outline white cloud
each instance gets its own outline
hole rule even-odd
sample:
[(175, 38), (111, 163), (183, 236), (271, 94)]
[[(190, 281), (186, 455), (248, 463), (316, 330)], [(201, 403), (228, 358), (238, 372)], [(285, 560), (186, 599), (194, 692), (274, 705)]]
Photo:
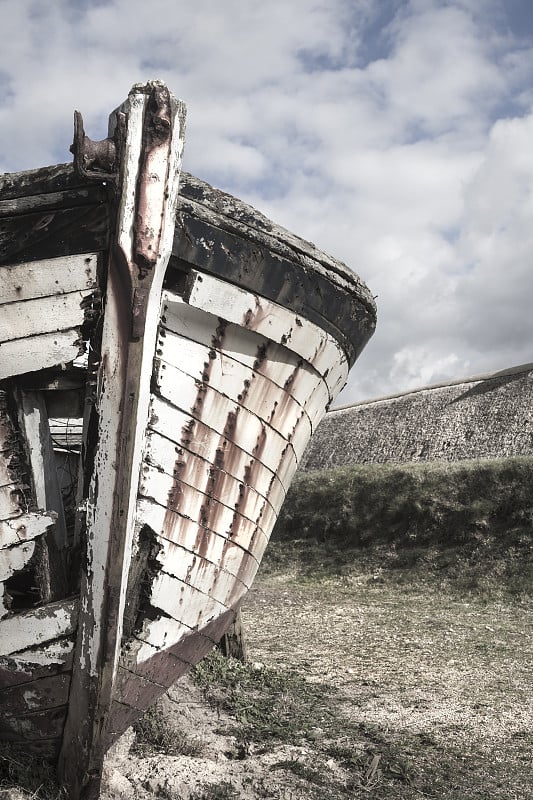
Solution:
[(454, 352), (436, 359), (435, 353), (428, 350), (422, 345), (403, 348), (394, 354), (391, 376), (396, 383), (402, 384), (407, 388), (419, 387), (431, 384), (435, 377), (441, 379), (445, 375), (452, 376), (460, 364), (460, 360)]
[(0, 0), (3, 46), (0, 52), (0, 127), (2, 135), (0, 170), (27, 168), (69, 159), (73, 108), (82, 110), (90, 137), (105, 137), (107, 113), (124, 98), (133, 82), (161, 76), (189, 106), (184, 167), (247, 200), (279, 222), (341, 258), (362, 275), (378, 298), (379, 327), (342, 399), (387, 393), (423, 381), (500, 368), (529, 359), (530, 314), (533, 166), (531, 153), (533, 49), (511, 24), (504, 0), (323, 0), (261, 1), (111, 0), (107, 2)]

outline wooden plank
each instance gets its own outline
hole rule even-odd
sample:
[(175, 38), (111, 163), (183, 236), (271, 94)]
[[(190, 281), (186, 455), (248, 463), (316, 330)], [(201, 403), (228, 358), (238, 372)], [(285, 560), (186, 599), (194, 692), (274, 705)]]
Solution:
[(140, 497), (153, 500), (170, 511), (176, 511), (189, 518), (207, 529), (227, 538), (233, 538), (240, 543), (250, 540), (254, 535), (258, 527), (255, 521), (250, 520), (216, 500), (188, 487), (179, 481), (156, 470), (152, 467), (145, 467), (143, 471), (139, 492)]
[(311, 424), (302, 407), (288, 392), (248, 366), (236, 361), (223, 352), (214, 352), (211, 347), (166, 332), (158, 340), (158, 350), (162, 363), (177, 368), (197, 381), (206, 383), (235, 402), (253, 413), (264, 422), (272, 426), (286, 439), (292, 441), (296, 425), (307, 428), (307, 438), (311, 437)]
[(132, 708), (138, 711), (143, 711), (151, 705), (168, 690), (166, 686), (130, 671), (125, 669), (123, 666), (119, 666), (117, 676), (117, 683), (115, 700)]
[[(66, 581), (64, 555), (60, 555), (69, 546), (61, 491), (58, 480), (55, 457), (50, 433), (48, 417), (45, 401), (42, 393), (23, 391), (17, 393), (20, 429), (25, 438), (33, 480), (35, 493), (34, 500), (38, 508), (51, 512), (55, 515), (55, 523), (53, 529), (53, 539), (58, 556), (52, 567), (62, 571), (62, 575), (55, 574), (56, 592), (61, 593), (66, 589)], [(53, 599), (59, 599), (59, 593)]]
[(50, 738), (43, 740), (33, 740), (30, 742), (23, 736), (17, 739), (14, 735), (10, 740), (11, 747), (15, 749), (16, 753), (20, 753), (23, 757), (39, 759), (40, 763), (48, 763), (53, 766), (57, 762), (61, 741), (61, 737)]
[(21, 651), (0, 657), (0, 682), (3, 686), (20, 685), (36, 679), (69, 671), (71, 666), (74, 643), (72, 637), (66, 636), (40, 646), (31, 646)]
[(209, 652), (235, 618), (237, 603), (234, 607), (208, 621), (199, 629), (191, 629), (182, 622), (175, 621), (172, 628), (172, 619), (166, 616), (162, 616), (154, 620), (145, 620), (143, 628), (138, 634), (139, 643), (131, 659), (136, 661), (136, 671), (140, 674), (149, 676), (151, 667), (154, 663), (158, 666), (164, 663), (166, 654), (170, 653), (179, 659), (192, 665), (196, 663)]
[(6, 656), (36, 645), (42, 645), (64, 636), (69, 636), (76, 630), (78, 606), (78, 600), (64, 600), (18, 614), (0, 620), (0, 656)]
[(61, 491), (58, 479), (55, 456), (50, 435), (46, 406), (42, 393), (19, 390), (16, 394), (20, 430), (24, 438), (32, 479), (33, 501), (37, 507), (51, 513), (55, 520), (54, 525), (39, 542), (39, 553), (40, 565), (38, 581), (42, 603), (58, 600), (66, 596), (68, 586), (66, 560), (67, 540), (67, 531)]
[(224, 434), (237, 446), (259, 460), (279, 475), (278, 469), (283, 454), (288, 451), (296, 462), (296, 457), (292, 449), (292, 445), (270, 426), (263, 422), (254, 414), (208, 385), (198, 386), (194, 379), (175, 368), (161, 362), (154, 377), (157, 385), (157, 392), (174, 406), (188, 414), (194, 419), (207, 422), (211, 428), (220, 434)]
[(44, 210), (13, 217), (5, 217), (2, 221), (2, 236), (0, 240), (0, 265), (21, 263), (49, 258), (103, 251), (108, 245), (109, 211), (106, 203), (63, 209)]
[[(48, 512), (30, 512), (23, 514), (19, 513), (15, 518), (0, 520), (0, 552), (5, 548), (9, 548), (22, 542), (27, 542), (41, 536), (46, 532), (48, 528), (54, 524), (55, 519), (54, 515)], [(0, 499), (2, 494), (0, 489)]]
[(159, 609), (178, 622), (192, 630), (200, 627), (227, 610), (225, 606), (208, 595), (195, 588), (164, 573), (158, 573), (151, 587), (150, 602), (155, 609)]
[(237, 574), (243, 556), (251, 554), (259, 561), (269, 540), (260, 530), (248, 531), (247, 537), (239, 528), (230, 539), (208, 529), (178, 513), (168, 511), (166, 508), (146, 498), (140, 498), (138, 505), (138, 524), (147, 524), (157, 535), (163, 557), (167, 547), (166, 542), (175, 543), (189, 551), (203, 556), (208, 552), (210, 560), (216, 563), (215, 558), (224, 559), (224, 564), (230, 572)]
[(164, 532), (159, 534), (157, 538), (159, 549), (158, 559), (164, 570), (185, 580), (188, 566), (197, 562), (202, 559), (209, 562), (212, 566), (223, 570), (232, 576), (238, 578), (242, 567), (243, 559), (252, 556), (258, 562), (253, 548), (251, 553), (233, 540), (214, 535), (207, 531), (198, 530), (196, 525), (196, 538), (190, 542), (186, 535), (180, 536), (175, 540), (164, 536)]
[(30, 299), (87, 290), (94, 290), (96, 286), (97, 253), (88, 253), (56, 259), (48, 259), (15, 265), (9, 265), (0, 268), (0, 315), (3, 314), (2, 304), (25, 301)]
[[(38, 196), (44, 194), (69, 191), (81, 188), (87, 189), (87, 183), (74, 170), (72, 163), (44, 167), (13, 173), (5, 173), (0, 176), (0, 198), (7, 199)], [(97, 187), (100, 193), (102, 187)]]
[[(180, 676), (190, 668), (194, 662), (176, 658), (172, 651), (172, 647), (162, 651), (139, 639), (134, 638), (128, 642), (121, 655), (121, 666), (128, 672), (145, 678), (155, 683), (159, 683), (168, 686), (175, 681), (174, 675)], [(204, 655), (212, 648), (213, 643), (202, 637), (202, 651)], [(124, 688), (117, 684), (117, 696), (119, 697)], [(140, 650), (144, 650), (144, 657), (139, 658)]]
[(0, 343), (48, 333), (64, 331), (83, 324), (85, 315), (81, 302), (92, 294), (91, 290), (72, 292), (68, 294), (62, 294), (9, 303), (0, 307)]
[(64, 331), (33, 336), (0, 343), (0, 379), (49, 368), (64, 364), (68, 364), (78, 357), (82, 351), (79, 328), (74, 328)]
[[(166, 527), (168, 531), (166, 537), (174, 541), (177, 534), (176, 526), (180, 527), (180, 535), (185, 535), (183, 520), (190, 521), (196, 528), (196, 536), (217, 536), (225, 540), (230, 539), (246, 551), (250, 550), (254, 541), (261, 540), (266, 543), (269, 534), (261, 529), (258, 524), (231, 512), (226, 514), (222, 505), (215, 503), (213, 512), (209, 506), (205, 517), (203, 508), (198, 514), (198, 518), (194, 519), (185, 511), (189, 509), (189, 504), (183, 504), (183, 510), (177, 505), (172, 509), (164, 498), (164, 491), (159, 492), (155, 480), (154, 484), (150, 483), (144, 494), (139, 496), (139, 502), (146, 500), (155, 503), (167, 511)], [(191, 532), (187, 529), (188, 535), (192, 536)]]
[[(166, 558), (162, 572), (208, 595), (219, 602), (225, 605), (231, 604), (231, 600), (237, 587), (243, 594), (249, 589), (259, 566), (257, 560), (250, 554), (241, 552), (240, 564), (236, 576), (213, 562), (208, 558), (204, 558), (197, 554), (192, 554), (172, 543), (168, 543), (165, 549)], [(211, 555), (207, 549), (207, 556)]]
[(175, 437), (179, 440), (174, 443), (185, 452), (189, 451), (209, 462), (215, 464), (238, 480), (250, 485), (250, 476), (253, 475), (253, 484), (258, 493), (266, 497), (276, 508), (276, 498), (285, 498), (286, 491), (275, 472), (236, 444), (222, 433), (214, 430), (208, 425), (200, 421), (192, 419), (190, 415), (181, 411), (162, 399), (154, 395), (151, 400), (151, 414), (149, 424), (149, 429), (171, 440)]
[(8, 741), (19, 740), (23, 737), (29, 743), (35, 740), (42, 740), (55, 739), (61, 735), (65, 721), (66, 711), (66, 706), (51, 709), (41, 710), (19, 715), (3, 715), (0, 719), (0, 734), (1, 738)]
[(207, 546), (212, 553), (222, 552), (231, 545), (236, 548), (234, 559), (240, 558), (243, 552), (255, 552), (266, 546), (267, 539), (263, 533), (257, 529), (247, 531), (247, 536), (241, 529), (237, 529), (234, 535), (230, 539), (207, 528), (179, 513), (170, 511), (164, 506), (158, 504), (154, 501), (147, 498), (140, 498), (138, 504), (138, 519), (140, 524), (146, 524), (159, 535), (161, 547), (165, 545), (163, 539), (179, 544), (190, 551), (203, 554)]
[[(226, 506), (233, 513), (237, 512), (251, 521), (257, 522), (267, 501), (250, 486), (238, 481), (227, 473), (215, 467), (209, 468), (206, 475), (205, 462), (193, 454), (177, 456), (172, 442), (154, 433), (150, 432), (147, 444), (144, 469), (150, 467), (178, 482), (184, 494), (188, 495), (191, 489), (201, 495), (201, 502), (212, 499)], [(169, 491), (173, 492), (171, 484), (166, 481)], [(180, 488), (175, 491), (176, 498), (180, 493)], [(187, 507), (181, 510), (187, 513)], [(192, 511), (188, 514), (193, 517)]]
[(112, 745), (128, 728), (130, 728), (139, 717), (142, 712), (138, 709), (117, 699), (113, 699), (110, 709), (108, 726), (106, 732), (106, 749)]
[(138, 674), (149, 677), (158, 675), (162, 682), (165, 667), (174, 662), (170, 656), (178, 659), (179, 663), (175, 666), (180, 670), (182, 661), (192, 666), (207, 654), (217, 642), (216, 635), (211, 635), (212, 627), (217, 632), (220, 624), (222, 636), (225, 626), (230, 624), (235, 615), (231, 609), (207, 624), (200, 630), (192, 630), (182, 623), (163, 615), (153, 620), (144, 620), (142, 629), (137, 633), (138, 641), (132, 643), (128, 661)]
[(14, 715), (39, 710), (51, 709), (66, 705), (70, 682), (70, 675), (66, 673), (59, 674), (36, 679), (17, 686), (4, 687), (0, 689), (0, 703), (3, 714)]
[(211, 532), (197, 529), (197, 538), (192, 544), (184, 537), (179, 537), (176, 541), (161, 534), (157, 537), (159, 549), (159, 557), (162, 570), (190, 584), (192, 582), (188, 577), (197, 566), (204, 562), (210, 570), (225, 572), (229, 578), (242, 582), (242, 575), (243, 563), (251, 558), (256, 562), (256, 568), (259, 563), (253, 554), (253, 546), (250, 552), (237, 542), (215, 535)]
[(221, 639), (219, 644), (220, 650), (224, 656), (234, 658), (245, 664), (248, 659), (246, 642), (240, 609), (239, 608), (235, 622), (228, 629)]
[(147, 437), (144, 459), (146, 463), (169, 474), (179, 477), (185, 484), (213, 497), (231, 508), (239, 510), (246, 517), (257, 522), (269, 519), (269, 515), (277, 513), (263, 495), (259, 494), (255, 488), (247, 484), (193, 453), (183, 449), (167, 438), (150, 431)]
[[(161, 611), (157, 615), (157, 611), (154, 607), (155, 618), (151, 619), (145, 617), (142, 622), (142, 627), (135, 631), (135, 638), (140, 643), (133, 648), (133, 642), (128, 642), (128, 649), (135, 653), (134, 663), (138, 665), (152, 657), (157, 652), (168, 648), (190, 633), (192, 629), (182, 621), (172, 619)], [(212, 642), (206, 651), (212, 647)]]
[[(164, 555), (165, 559), (163, 566), (159, 574), (172, 577), (220, 603), (227, 605), (237, 587), (242, 592), (246, 592), (251, 583), (250, 575), (254, 575), (258, 567), (257, 561), (249, 554), (241, 550), (237, 574), (232, 574), (198, 553), (192, 553), (184, 548), (166, 540), (160, 540), (160, 544), (164, 544), (160, 551), (160, 555)], [(206, 547), (207, 556), (211, 555), (208, 547)], [(216, 537), (211, 536), (210, 541)], [(185, 616), (182, 621), (187, 621)]]
[[(327, 386), (316, 370), (285, 346), (279, 345), (255, 332), (230, 323), (222, 323), (218, 317), (190, 306), (179, 296), (167, 291), (163, 296), (162, 319), (162, 330), (205, 345), (219, 358), (226, 357), (243, 364), (284, 390), (304, 408), (309, 417), (311, 425), (314, 429), (318, 423), (315, 417), (315, 407), (319, 409), (320, 419), (330, 403), (330, 397)], [(165, 354), (165, 360), (178, 366), (178, 362)]]
[[(91, 205), (97, 203), (106, 202), (108, 196), (104, 186), (86, 186), (63, 191), (26, 195), (28, 196), (0, 200), (0, 218), (11, 217), (24, 214), (54, 210), (60, 208), (70, 208)], [(4, 197), (0, 189), (0, 197)], [(36, 186), (32, 189), (35, 193)]]
[(329, 334), (303, 317), (288, 310), (282, 306), (210, 275), (192, 272), (189, 277), (189, 288), (185, 299), (189, 304), (202, 309), (220, 318), (257, 332), (269, 339), (287, 347), (299, 355), (319, 372), (327, 384), (332, 400), (345, 383), (348, 371), (347, 358), (337, 341)]

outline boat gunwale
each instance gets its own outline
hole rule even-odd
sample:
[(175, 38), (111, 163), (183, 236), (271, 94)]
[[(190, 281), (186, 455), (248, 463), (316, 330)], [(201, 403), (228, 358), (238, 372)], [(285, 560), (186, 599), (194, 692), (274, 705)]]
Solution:
[[(267, 251), (270, 259), (280, 259), (300, 270), (308, 278), (314, 276), (328, 282), (338, 293), (345, 295), (349, 310), (348, 315), (360, 322), (359, 330), (348, 335), (342, 333), (335, 321), (319, 311), (320, 302), (311, 317), (318, 315), (348, 354), (352, 363), (373, 333), (377, 315), (375, 300), (364, 282), (341, 261), (323, 252), (312, 243), (301, 238), (275, 223), (247, 203), (182, 170), (176, 213), (175, 242), (168, 269), (176, 268), (178, 259), (176, 252), (176, 237), (180, 236), (180, 216), (182, 224), (187, 216), (201, 224), (213, 227), (231, 237), (236, 237), (251, 246), (258, 245)], [(36, 207), (34, 212), (66, 209), (72, 207), (72, 193), (76, 200), (75, 205), (90, 207), (105, 204), (109, 186), (104, 179), (89, 181), (78, 176), (72, 163), (68, 163), (0, 175), (0, 218), (14, 217), (28, 213), (28, 198), (56, 194), (56, 198), (50, 206), (42, 209)], [(223, 276), (228, 283), (239, 283), (230, 276)], [(17, 211), (14, 207), (19, 199), (23, 210)], [(293, 307), (294, 312), (306, 315), (300, 307)], [(2, 265), (9, 266), (10, 261), (2, 258)], [(84, 199), (77, 198), (76, 192), (81, 192)], [(353, 309), (355, 303), (360, 309)], [(292, 307), (287, 300), (287, 307)]]

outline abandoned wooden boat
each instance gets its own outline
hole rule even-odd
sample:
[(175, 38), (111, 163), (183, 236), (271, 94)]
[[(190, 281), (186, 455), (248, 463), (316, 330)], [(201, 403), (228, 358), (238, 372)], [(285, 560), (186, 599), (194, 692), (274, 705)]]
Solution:
[(1, 737), (58, 762), (60, 777), (72, 798), (98, 796), (102, 759), (109, 745), (189, 667), (203, 657), (229, 626), (255, 574), (293, 474), (315, 427), (346, 380), (347, 372), (373, 332), (376, 307), (365, 285), (346, 267), (271, 222), (240, 201), (183, 172), (179, 181), (185, 110), (163, 84), (135, 85), (125, 103), (110, 116), (109, 138), (97, 143), (86, 138), (79, 113), (75, 118), (74, 163), (0, 177), (0, 661)]

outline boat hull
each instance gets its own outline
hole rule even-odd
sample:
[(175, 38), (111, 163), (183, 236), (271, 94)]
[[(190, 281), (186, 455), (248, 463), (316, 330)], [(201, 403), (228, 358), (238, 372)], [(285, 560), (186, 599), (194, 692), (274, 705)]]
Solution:
[[(76, 170), (67, 165), (0, 178), (0, 650), (0, 701), (5, 712), (0, 737), (59, 761), (60, 777), (71, 798), (97, 798), (103, 754), (112, 742), (181, 675), (207, 653), (231, 625), (254, 578), (290, 484), (311, 435), (345, 382), (348, 371), (374, 331), (376, 308), (367, 288), (352, 271), (230, 196), (184, 173), (177, 193), (185, 110), (159, 83), (134, 87), (127, 101), (110, 117), (110, 137), (100, 149), (86, 138), (77, 116)], [(103, 172), (97, 151), (115, 154)]]

